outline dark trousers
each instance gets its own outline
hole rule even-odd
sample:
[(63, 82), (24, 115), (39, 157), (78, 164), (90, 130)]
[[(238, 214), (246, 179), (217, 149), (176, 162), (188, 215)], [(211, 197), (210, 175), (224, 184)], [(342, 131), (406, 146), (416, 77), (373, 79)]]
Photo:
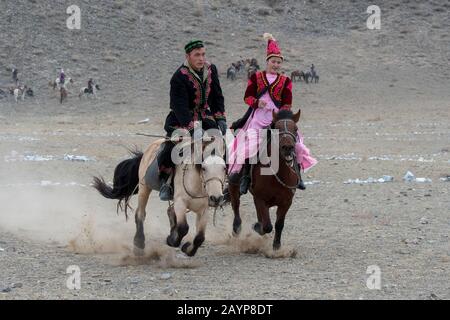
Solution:
[(167, 141), (162, 144), (162, 148), (160, 152), (157, 157), (157, 159), (159, 167), (160, 177), (166, 179), (169, 177), (175, 166), (172, 161), (171, 158), (171, 154), (173, 149), (175, 145), (172, 141)]

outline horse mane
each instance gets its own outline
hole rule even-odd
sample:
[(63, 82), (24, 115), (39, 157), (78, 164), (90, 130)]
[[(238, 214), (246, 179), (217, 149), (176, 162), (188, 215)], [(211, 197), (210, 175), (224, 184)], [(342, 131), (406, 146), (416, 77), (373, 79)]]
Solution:
[(277, 113), (277, 120), (292, 119), (293, 117), (293, 112), (289, 110), (282, 110)]

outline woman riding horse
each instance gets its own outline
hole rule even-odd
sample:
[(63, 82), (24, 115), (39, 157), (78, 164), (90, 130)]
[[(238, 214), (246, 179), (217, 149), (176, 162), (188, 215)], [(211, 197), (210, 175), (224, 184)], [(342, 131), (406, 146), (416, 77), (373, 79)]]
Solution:
[[(258, 132), (262, 129), (267, 128), (271, 125), (273, 120), (272, 111), (290, 110), (292, 103), (292, 83), (290, 79), (279, 72), (284, 60), (278, 45), (276, 41), (271, 34), (266, 33), (263, 38), (268, 41), (267, 48), (267, 66), (265, 71), (257, 71), (249, 80), (244, 99), (245, 103), (250, 106), (244, 118), (234, 123), (231, 127), (233, 129), (241, 129), (229, 147), (229, 166), (228, 170), (230, 182), (240, 181), (240, 190), (241, 194), (246, 194), (250, 185), (250, 166), (248, 159), (255, 156), (258, 153), (261, 140), (260, 134), (250, 134), (253, 132)], [(298, 132), (295, 147), (295, 154), (297, 160), (295, 164), (305, 172), (316, 164), (317, 160), (312, 157), (309, 150), (303, 143), (303, 136)], [(305, 186), (300, 176), (299, 177), (298, 189), (304, 190)], [(244, 156), (247, 161), (244, 165), (238, 160)], [(243, 166), (243, 175), (240, 179), (240, 173)], [(299, 174), (301, 170), (296, 170)]]

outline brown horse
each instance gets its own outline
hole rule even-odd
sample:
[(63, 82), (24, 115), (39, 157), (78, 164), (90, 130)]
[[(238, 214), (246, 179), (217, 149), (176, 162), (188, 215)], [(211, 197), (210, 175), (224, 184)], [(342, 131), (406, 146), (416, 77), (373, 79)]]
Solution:
[(61, 87), (60, 90), (60, 103), (62, 104), (64, 100), (66, 100), (68, 95), (67, 91), (65, 87)]
[(296, 78), (297, 79), (300, 81), (301, 81), (303, 77), (304, 79), (304, 75), (303, 71), (297, 70), (296, 70), (291, 73), (291, 78), (292, 82), (296, 82)]
[[(276, 250), (280, 248), (281, 244), (281, 236), (284, 225), (285, 217), (291, 205), (299, 180), (298, 173), (294, 170), (295, 152), (295, 148), (297, 133), (297, 123), (300, 118), (300, 109), (295, 115), (290, 111), (283, 110), (278, 113), (273, 112), (273, 118), (272, 129), (278, 130), (279, 134), (271, 137), (279, 146), (279, 169), (277, 173), (272, 169), (273, 175), (261, 175), (261, 169), (267, 167), (259, 162), (252, 167), (252, 184), (249, 190), (253, 196), (254, 203), (256, 208), (258, 222), (253, 225), (253, 228), (258, 234), (263, 235), (272, 231), (273, 227), (270, 219), (269, 208), (277, 206), (275, 229), (275, 235), (273, 243), (273, 249)], [(234, 214), (233, 231), (234, 235), (238, 235), (241, 229), (241, 220), (239, 211), (240, 199), (239, 185), (230, 181), (229, 188), (231, 203)], [(267, 145), (267, 155), (271, 157), (271, 144)]]

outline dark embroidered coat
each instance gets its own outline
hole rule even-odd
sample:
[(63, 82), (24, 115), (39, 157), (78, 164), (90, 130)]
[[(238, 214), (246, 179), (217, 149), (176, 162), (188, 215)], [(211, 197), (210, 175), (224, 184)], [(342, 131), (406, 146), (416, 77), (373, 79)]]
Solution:
[(167, 117), (165, 123), (164, 127), (169, 137), (175, 129), (182, 128), (189, 130), (193, 128), (195, 121), (202, 121), (204, 130), (211, 128), (217, 128), (216, 120), (226, 120), (225, 112), (224, 99), (219, 80), (216, 65), (206, 63), (203, 72), (203, 77), (201, 77), (185, 63), (174, 73), (170, 82), (170, 105), (171, 111)]

